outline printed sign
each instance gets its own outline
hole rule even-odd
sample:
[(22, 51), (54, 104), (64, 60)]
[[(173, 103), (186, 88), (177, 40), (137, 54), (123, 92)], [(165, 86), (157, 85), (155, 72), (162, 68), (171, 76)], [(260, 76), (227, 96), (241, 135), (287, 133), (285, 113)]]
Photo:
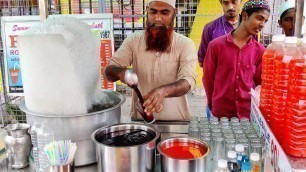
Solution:
[(5, 80), (7, 91), (9, 95), (20, 95), (23, 93), (23, 89), (19, 57), (19, 52), (17, 48), (17, 37), (21, 34), (26, 30), (39, 22), (39, 17), (37, 16), (33, 16), (29, 17), (2, 17), (1, 20), (1, 32), (3, 43), (4, 62), (5, 66)]
[[(5, 70), (5, 81), (8, 95), (15, 96), (19, 96), (23, 95), (23, 87), (20, 67), (19, 54), (17, 47), (17, 37), (30, 27), (40, 22), (39, 16), (11, 16), (7, 17), (1, 17), (1, 33), (3, 42)], [(94, 33), (99, 37), (101, 42), (100, 49), (101, 65), (102, 67), (101, 72), (114, 52), (113, 27), (113, 18), (112, 14), (85, 14), (80, 15), (69, 15), (77, 18), (90, 25), (93, 33)], [(104, 81), (102, 77), (102, 88), (107, 89), (115, 90), (115, 83), (111, 82)], [(51, 15), (48, 17), (55, 17), (59, 15)]]

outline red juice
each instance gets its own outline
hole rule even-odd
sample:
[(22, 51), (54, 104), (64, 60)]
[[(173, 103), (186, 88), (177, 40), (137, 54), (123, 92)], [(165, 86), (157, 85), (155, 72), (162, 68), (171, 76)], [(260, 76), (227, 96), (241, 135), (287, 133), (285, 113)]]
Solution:
[(198, 158), (204, 155), (207, 151), (208, 150), (207, 147), (201, 145), (196, 143), (184, 142), (173, 142), (173, 143), (161, 145), (161, 151), (169, 157), (175, 159), (182, 159), (186, 160), (189, 159), (193, 159)]

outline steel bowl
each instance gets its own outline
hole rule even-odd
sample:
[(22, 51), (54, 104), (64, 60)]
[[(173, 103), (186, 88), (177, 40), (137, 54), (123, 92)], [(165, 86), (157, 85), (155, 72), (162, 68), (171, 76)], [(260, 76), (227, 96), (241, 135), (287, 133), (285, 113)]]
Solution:
[[(96, 152), (98, 167), (98, 172), (112, 172), (116, 171), (133, 172), (140, 172), (153, 171), (155, 166), (156, 150), (156, 143), (160, 136), (160, 132), (151, 125), (143, 124), (136, 124), (129, 123), (131, 124), (119, 124), (101, 128), (92, 133), (91, 138), (96, 146)], [(154, 138), (148, 142), (136, 145), (130, 146), (112, 146), (103, 144), (98, 141), (101, 136), (108, 134), (115, 133), (119, 131), (124, 133), (124, 131), (129, 130), (133, 130), (136, 129), (140, 129), (150, 133), (154, 135)]]
[[(175, 172), (179, 171), (190, 172), (202, 172), (206, 170), (206, 164), (208, 156), (210, 153), (210, 148), (208, 144), (198, 139), (185, 137), (171, 137), (173, 138), (168, 138), (164, 140), (163, 140), (157, 145), (157, 149), (160, 154), (161, 166), (161, 171), (168, 172)], [(193, 143), (198, 145), (207, 148), (207, 152), (201, 156), (197, 158), (187, 159), (180, 159), (171, 157), (163, 152), (162, 149), (163, 146), (171, 146), (174, 142), (187, 143)]]
[(24, 100), (21, 102), (19, 107), (22, 111), (26, 113), (27, 123), (33, 125), (35, 121), (47, 121), (47, 126), (54, 131), (54, 136), (55, 140), (71, 140), (77, 144), (77, 150), (75, 156), (75, 166), (80, 166), (95, 163), (96, 161), (95, 152), (95, 145), (90, 138), (92, 132), (99, 128), (111, 125), (120, 123), (121, 110), (121, 106), (125, 101), (125, 97), (117, 92), (108, 90), (103, 90), (103, 93), (115, 102), (113, 107), (99, 111), (86, 114), (82, 114), (73, 116), (55, 116), (33, 112), (26, 108)]

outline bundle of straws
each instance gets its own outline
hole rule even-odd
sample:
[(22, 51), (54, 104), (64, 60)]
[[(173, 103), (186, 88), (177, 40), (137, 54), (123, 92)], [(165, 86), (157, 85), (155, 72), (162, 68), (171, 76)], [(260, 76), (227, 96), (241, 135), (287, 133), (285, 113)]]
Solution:
[(72, 162), (77, 148), (76, 143), (71, 142), (71, 140), (62, 140), (58, 141), (54, 141), (46, 145), (45, 144), (44, 150), (49, 160), (51, 166), (60, 166), (69, 164)]

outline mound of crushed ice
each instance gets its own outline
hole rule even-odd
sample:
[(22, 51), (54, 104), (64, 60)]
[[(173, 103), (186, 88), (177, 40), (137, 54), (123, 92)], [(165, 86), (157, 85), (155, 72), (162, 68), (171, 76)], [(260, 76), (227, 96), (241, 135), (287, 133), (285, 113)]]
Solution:
[(60, 116), (86, 114), (93, 104), (99, 103), (102, 99), (100, 70), (101, 70), (99, 54), (99, 39), (92, 33), (89, 25), (73, 17), (61, 16), (62, 17), (50, 18), (30, 28), (22, 35), (18, 37), (18, 47), (20, 55), (20, 60), (24, 91), (26, 107), (31, 111), (42, 114), (48, 114)]

